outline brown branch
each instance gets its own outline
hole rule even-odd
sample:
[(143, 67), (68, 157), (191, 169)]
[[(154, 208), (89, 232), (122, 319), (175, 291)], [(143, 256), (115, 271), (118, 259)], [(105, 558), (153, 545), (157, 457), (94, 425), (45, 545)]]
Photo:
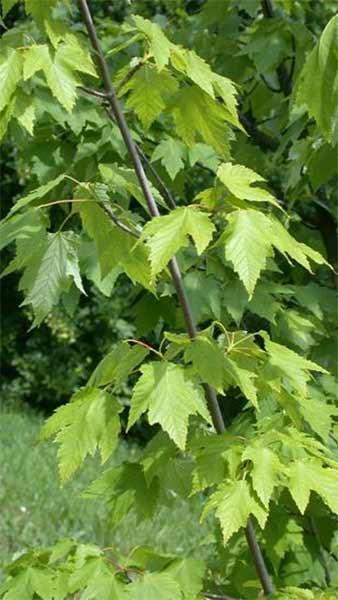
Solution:
[(247, 132), (253, 139), (255, 143), (264, 149), (274, 151), (279, 147), (279, 141), (262, 131), (256, 126), (255, 122), (250, 120), (244, 115), (240, 115), (240, 121)]

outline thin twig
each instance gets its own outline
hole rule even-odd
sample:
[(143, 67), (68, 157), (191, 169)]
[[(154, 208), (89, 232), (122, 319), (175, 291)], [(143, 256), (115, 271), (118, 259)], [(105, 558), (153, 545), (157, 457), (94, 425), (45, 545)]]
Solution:
[(80, 90), (86, 93), (98, 98), (102, 100), (107, 100), (107, 96), (106, 93), (101, 92), (97, 90), (84, 86), (80, 85), (82, 86), (77, 86)]
[(122, 80), (119, 84), (116, 89), (116, 93), (118, 96), (120, 92), (123, 88), (132, 78), (141, 67), (145, 64), (145, 60), (142, 60), (139, 62), (133, 67), (130, 70)]
[(115, 215), (113, 211), (109, 205), (105, 203), (101, 203), (103, 204), (98, 204), (103, 207), (102, 208), (111, 221), (113, 221), (115, 225), (125, 232), (134, 237), (138, 239), (141, 236), (138, 233), (130, 228), (125, 224), (118, 218)]
[(175, 209), (176, 207), (176, 203), (170, 191), (167, 187), (158, 173), (139, 145), (136, 145), (137, 150), (143, 162), (147, 167), (153, 176), (156, 181), (158, 185), (159, 190), (162, 194), (167, 204), (170, 208)]
[(228, 595), (226, 595), (222, 594), (222, 595), (210, 593), (204, 593), (205, 598), (209, 600), (242, 600), (239, 598), (240, 599), (236, 599)]
[(260, 74), (260, 77), (261, 79), (269, 90), (275, 93), (280, 93), (282, 92), (282, 88), (281, 87), (277, 88), (274, 87), (268, 82), (263, 74)]
[[(111, 81), (111, 77), (97, 34), (88, 5), (86, 0), (78, 0), (90, 41), (91, 41), (99, 71), (102, 77), (111, 109), (124, 141), (152, 217), (161, 216), (154, 198), (139, 155), (134, 142)], [(195, 339), (198, 332), (183, 282), (179, 266), (175, 257), (168, 264), (174, 286), (183, 312), (187, 330), (191, 339)], [(245, 531), (256, 569), (263, 589), (266, 594), (273, 593), (273, 587), (260, 549), (255, 535), (251, 521), (249, 521)], [(223, 433), (226, 429), (215, 391), (210, 385), (204, 385), (205, 395), (214, 426), (218, 433)]]

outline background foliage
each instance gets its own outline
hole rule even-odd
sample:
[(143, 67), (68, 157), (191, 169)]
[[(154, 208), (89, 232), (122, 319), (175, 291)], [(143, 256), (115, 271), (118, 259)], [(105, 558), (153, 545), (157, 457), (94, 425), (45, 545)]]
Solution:
[[(223, 398), (221, 410), (232, 435), (248, 435), (249, 449), (236, 446), (230, 464), (242, 453), (255, 493), (249, 498), (245, 480), (231, 494), (223, 482), (224, 473), (205, 474), (222, 448), (209, 439), (209, 458), (203, 457), (204, 447), (198, 437), (189, 442), (190, 460), (176, 460), (172, 444), (160, 437), (176, 471), (160, 482), (171, 492), (186, 499), (187, 491), (177, 484), (177, 469), (190, 476), (191, 459), (198, 465), (193, 481), (194, 492), (221, 484), (207, 504), (216, 508), (226, 544), (223, 548), (219, 529), (211, 520), (205, 590), (257, 598), (257, 584), (242, 534), (237, 532), (252, 512), (262, 524), (262, 507), (268, 507), (271, 494), (276, 501), (260, 537), (277, 588), (290, 587), (279, 597), (306, 598), (337, 585), (337, 512), (334, 488), (337, 453), (336, 396), (337, 357), (336, 300), (337, 241), (336, 218), (337, 152), (337, 22), (335, 2), (320, 3), (312, 0), (236, 1), (92, 2), (91, 6), (116, 86), (122, 85), (120, 94), (135, 137), (182, 208), (142, 228), (154, 274), (159, 274), (177, 249), (195, 319), (203, 330), (218, 320), (234, 337), (217, 339), (228, 353), (236, 343), (240, 355), (226, 363), (231, 376), (226, 382), (217, 370), (220, 349), (210, 341), (210, 330), (189, 350), (184, 337), (175, 337), (184, 322), (168, 278), (164, 272), (155, 297), (141, 255), (136, 269), (125, 257), (132, 250), (120, 236), (109, 248), (115, 260), (104, 255), (106, 221), (101, 210), (94, 219), (84, 206), (72, 214), (67, 203), (34, 214), (31, 221), (3, 221), (4, 242), (18, 241), (4, 250), (4, 265), (27, 268), (21, 281), (15, 271), (2, 280), (3, 305), (7, 316), (3, 324), (2, 403), (14, 405), (22, 400), (49, 413), (85, 384), (98, 361), (121, 339), (138, 338), (158, 349), (166, 329), (173, 361), (180, 354), (204, 383), (212, 383)], [(76, 90), (76, 83), (95, 85), (92, 63), (82, 55), (59, 74), (65, 86), (60, 90), (47, 69), (25, 82), (13, 104), (4, 86), (0, 127), (3, 137), (3, 216), (8, 216), (14, 202), (51, 181), (55, 183), (22, 202), (35, 205), (88, 194), (66, 179), (56, 179), (65, 172), (81, 182), (101, 182), (93, 191), (99, 203), (113, 194), (114, 213), (137, 232), (144, 223), (144, 207), (117, 127), (108, 120), (100, 101)], [(25, 7), (9, 0), (3, 3), (7, 31), (1, 42), (3, 78), (9, 49), (27, 38), (59, 48), (62, 37), (62, 20), (75, 34), (83, 30), (79, 14), (58, 2), (54, 15), (60, 28), (52, 20), (27, 0)], [(42, 301), (29, 280), (36, 267), (25, 264), (26, 244), (20, 240), (21, 227), (45, 228), (55, 232), (61, 227), (66, 233), (59, 243), (67, 248), (69, 265), (56, 278), (60, 288)], [(183, 565), (191, 577), (196, 572), (196, 591), (177, 591), (176, 559), (157, 559), (162, 566), (155, 576), (148, 557), (132, 555), (129, 560), (148, 572), (135, 595), (164, 588), (164, 598), (199, 598), (203, 568), (194, 562)], [(139, 477), (136, 457), (127, 459), (117, 481), (112, 474), (108, 502), (117, 526), (135, 503), (137, 518), (153, 517), (143, 482), (128, 496), (123, 481)], [(194, 50), (218, 74), (231, 79), (238, 86), (212, 79), (207, 65), (192, 53), (183, 59), (176, 48), (176, 63), (163, 70), (168, 43), (142, 20), (126, 21), (131, 15), (141, 15), (161, 26), (171, 42)], [(81, 546), (61, 549), (75, 564), (95, 564), (101, 581), (109, 578), (100, 551)], [(144, 364), (134, 394), (144, 403), (161, 362)], [(205, 259), (198, 256), (213, 235), (204, 212), (185, 206), (194, 204), (213, 214), (214, 226), (227, 231)], [(168, 425), (167, 416), (158, 419), (149, 404), (148, 423), (159, 423), (181, 449), (185, 446), (186, 426), (180, 432)], [(124, 432), (132, 388), (136, 377), (117, 383)], [(46, 436), (55, 433), (67, 453), (77, 454), (54, 416), (47, 424)], [(144, 419), (130, 430), (140, 443), (152, 441), (154, 430)], [(284, 485), (273, 491), (293, 455), (292, 499)], [(80, 294), (73, 249), (81, 243), (78, 259), (87, 296)], [(21, 586), (20, 564), (12, 567), (14, 592), (2, 592), (8, 600)], [(84, 589), (84, 598), (94, 597), (86, 573), (73, 589)], [(63, 480), (81, 464), (82, 454), (72, 465), (60, 462)], [(43, 551), (29, 557), (33, 570), (46, 560)], [(168, 372), (172, 390), (181, 376), (178, 365)], [(29, 580), (39, 597), (44, 573)], [(236, 507), (247, 498), (247, 514), (237, 520)], [(109, 383), (100, 369), (92, 381), (98, 386)], [(128, 426), (147, 409), (132, 409)], [(276, 394), (277, 375), (282, 373), (283, 392)], [(243, 338), (264, 331), (245, 347)], [(25, 67), (34, 74), (36, 57)], [(187, 385), (186, 402), (196, 398)], [(18, 312), (23, 289), (28, 299)], [(313, 277), (308, 259), (318, 263)], [(228, 512), (239, 522), (227, 524)], [(120, 243), (124, 257), (113, 253)], [(136, 69), (138, 55), (146, 64)], [(102, 396), (90, 399), (99, 407)], [(144, 454), (154, 452), (154, 440)], [(254, 418), (252, 405), (261, 407)], [(269, 443), (277, 453), (267, 454)], [(190, 412), (203, 412), (196, 404)], [(238, 118), (234, 91), (238, 93)], [(27, 332), (32, 323), (40, 327)], [(276, 199), (283, 212), (275, 209)]]

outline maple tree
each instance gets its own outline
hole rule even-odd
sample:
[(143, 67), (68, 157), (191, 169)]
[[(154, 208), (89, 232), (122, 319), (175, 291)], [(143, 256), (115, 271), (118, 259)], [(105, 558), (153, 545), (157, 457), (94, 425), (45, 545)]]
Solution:
[[(30, 307), (33, 327), (40, 325), (61, 302), (74, 319), (88, 279), (100, 290), (113, 292), (119, 275), (129, 278), (151, 314), (142, 325), (143, 335), (120, 342), (98, 364), (85, 386), (47, 420), (40, 437), (57, 443), (60, 480), (67, 483), (88, 456), (98, 451), (104, 464), (116, 449), (122, 425), (127, 431), (145, 417), (155, 433), (137, 460), (106, 469), (85, 493), (90, 497), (104, 497), (112, 509), (112, 528), (132, 509), (140, 520), (150, 518), (177, 494), (188, 501), (196, 493), (203, 498), (202, 520), (210, 515), (213, 560), (209, 563), (200, 556), (162, 555), (154, 548), (138, 548), (126, 557), (115, 550), (63, 539), (51, 548), (32, 549), (7, 566), (7, 577), (0, 591), (3, 600), (43, 598), (198, 600), (202, 598), (257, 598), (259, 594), (292, 600), (336, 597), (338, 583), (332, 564), (337, 561), (338, 463), (335, 344), (335, 282), (337, 255), (326, 232), (335, 230), (332, 203), (338, 127), (337, 98), (338, 19), (330, 2), (322, 9), (323, 31), (311, 30), (312, 2), (297, 0), (227, 1), (207, 0), (197, 14), (188, 15), (178, 0), (165, 27), (132, 11), (124, 21), (113, 23), (102, 17), (95, 25), (89, 1), (79, 0), (78, 8), (68, 0), (23, 0), (27, 18), (5, 31), (0, 43), (0, 136), (21, 149), (18, 164), (28, 191), (16, 201), (0, 224), (2, 247), (15, 243), (15, 254), (1, 275), (19, 271), (24, 306)], [(125, 426), (121, 388), (127, 380), (134, 383)], [(4, 24), (17, 0), (2, 0)], [(321, 235), (314, 237), (306, 223), (312, 219)], [(162, 302), (169, 298), (173, 310), (167, 312)]]

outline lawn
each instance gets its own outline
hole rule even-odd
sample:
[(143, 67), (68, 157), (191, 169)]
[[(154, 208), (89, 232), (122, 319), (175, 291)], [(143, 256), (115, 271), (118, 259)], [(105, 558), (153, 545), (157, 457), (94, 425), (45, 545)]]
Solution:
[[(192, 512), (184, 502), (177, 501), (173, 509), (162, 508), (153, 520), (137, 524), (134, 514), (129, 514), (116, 530), (112, 531), (107, 520), (107, 510), (103, 504), (81, 498), (81, 492), (99, 473), (99, 463), (97, 459), (88, 460), (78, 477), (61, 489), (57, 477), (56, 450), (54, 444), (37, 443), (37, 438), (43, 419), (32, 411), (7, 411), (2, 409), (0, 413), (0, 446), (1, 460), (0, 485), (0, 564), (6, 563), (16, 554), (30, 547), (51, 544), (61, 537), (72, 537), (85, 542), (94, 542), (104, 546), (114, 546), (124, 552), (129, 552), (134, 546), (151, 544), (157, 546), (159, 551), (181, 553), (192, 551), (207, 533), (207, 529), (198, 525), (199, 503), (197, 498)], [(115, 463), (130, 457), (138, 451), (136, 447), (121, 443), (114, 458)]]

